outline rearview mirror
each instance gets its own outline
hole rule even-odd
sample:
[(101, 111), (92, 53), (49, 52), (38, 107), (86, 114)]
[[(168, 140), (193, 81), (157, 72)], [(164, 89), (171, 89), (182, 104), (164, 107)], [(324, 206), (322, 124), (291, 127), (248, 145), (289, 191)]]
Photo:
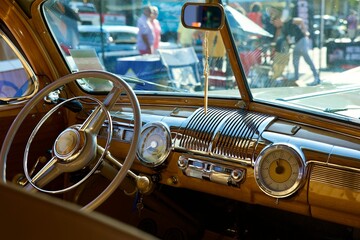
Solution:
[(191, 28), (209, 30), (218, 30), (222, 28), (224, 24), (224, 10), (222, 6), (218, 4), (211, 4), (191, 3), (187, 3), (183, 6), (182, 11), (181, 20), (183, 25), (187, 28)]

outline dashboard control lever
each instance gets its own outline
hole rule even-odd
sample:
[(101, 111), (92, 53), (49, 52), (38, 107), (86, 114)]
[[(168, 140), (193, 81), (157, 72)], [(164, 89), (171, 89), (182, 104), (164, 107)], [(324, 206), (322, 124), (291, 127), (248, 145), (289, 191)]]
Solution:
[[(135, 182), (137, 190), (142, 194), (147, 194), (151, 192), (153, 188), (153, 184), (150, 178), (146, 176), (136, 174), (130, 170), (128, 172), (128, 176), (132, 178)], [(111, 164), (119, 170), (122, 166), (122, 164), (109, 153), (111, 152), (107, 152), (105, 156), (105, 159), (109, 161), (110, 165)], [(101, 154), (104, 152), (104, 148), (100, 147), (102, 146), (97, 146), (98, 150), (98, 153)]]

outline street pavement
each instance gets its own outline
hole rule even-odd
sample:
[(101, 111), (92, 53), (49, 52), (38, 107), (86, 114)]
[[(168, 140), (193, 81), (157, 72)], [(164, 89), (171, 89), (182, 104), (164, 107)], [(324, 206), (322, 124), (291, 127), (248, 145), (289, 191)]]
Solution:
[[(325, 68), (326, 69), (326, 48), (322, 48), (322, 50), (320, 50), (319, 48), (309, 49), (309, 54), (312, 59), (314, 64), (316, 68), (320, 74), (320, 79), (322, 80), (321, 84), (325, 84), (323, 79), (327, 77), (325, 76), (330, 74), (329, 73), (328, 71), (324, 71)], [(298, 86), (302, 87), (303, 86), (307, 86), (307, 84), (313, 82), (314, 80), (313, 74), (308, 64), (304, 61), (303, 57), (300, 58), (299, 69), (299, 79), (295, 82)], [(288, 65), (285, 69), (283, 73), (283, 76), (287, 79), (294, 79), (294, 69), (292, 61), (292, 49), (290, 49), (290, 57)]]
[[(320, 85), (330, 85), (340, 83), (344, 84), (346, 83), (353, 84), (355, 79), (354, 78), (354, 74), (359, 70), (355, 69), (351, 69), (346, 71), (345, 69), (340, 69), (328, 68), (326, 61), (326, 47), (324, 47), (320, 50), (319, 48), (314, 48), (309, 50), (309, 54), (312, 59), (315, 66), (319, 73), (321, 81)], [(310, 68), (301, 56), (299, 67), (299, 79), (295, 82), (297, 86), (303, 87), (312, 82), (314, 79), (312, 72)], [(288, 65), (283, 72), (283, 76), (288, 79), (294, 79), (294, 70), (292, 62), (292, 53), (290, 49), (290, 59)]]

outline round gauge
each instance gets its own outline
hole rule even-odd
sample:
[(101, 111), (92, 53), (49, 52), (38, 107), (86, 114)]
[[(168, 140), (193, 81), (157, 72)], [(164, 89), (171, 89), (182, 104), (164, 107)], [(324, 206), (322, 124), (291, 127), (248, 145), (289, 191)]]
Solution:
[(169, 128), (164, 124), (160, 122), (152, 122), (154, 123), (149, 123), (143, 126), (140, 137), (139, 142), (137, 146), (137, 156), (142, 163), (147, 166), (154, 167), (158, 166), (164, 162), (168, 156), (170, 152), (171, 144), (171, 137)]
[(296, 150), (296, 148), (286, 144), (275, 144), (264, 148), (256, 160), (254, 169), (255, 177), (257, 183), (263, 192), (273, 197), (280, 198), (288, 197), (289, 196), (297, 191), (303, 182), (304, 172), (304, 159), (300, 151)]

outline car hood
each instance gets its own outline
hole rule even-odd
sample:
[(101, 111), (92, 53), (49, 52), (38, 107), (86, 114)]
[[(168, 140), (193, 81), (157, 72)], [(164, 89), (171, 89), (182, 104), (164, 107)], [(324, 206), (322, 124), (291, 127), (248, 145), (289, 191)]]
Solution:
[[(349, 111), (355, 109), (360, 108), (360, 84), (355, 84), (344, 87), (345, 86), (340, 87), (335, 85), (314, 87), (303, 87), (277, 88), (267, 89), (265, 90), (257, 89), (252, 92), (255, 99), (269, 100), (272, 101), (288, 103), (296, 106), (310, 108), (326, 112), (340, 112), (341, 108), (344, 111)], [(360, 118), (359, 113), (355, 117)]]
[[(334, 113), (340, 115), (359, 119), (360, 115), (360, 82), (357, 80), (360, 79), (360, 67), (358, 67), (341, 73), (328, 75), (329, 77), (322, 79), (322, 83), (317, 86), (312, 86), (300, 87), (296, 86), (286, 87), (260, 88), (253, 88), (250, 90), (255, 101), (263, 101), (278, 105), (283, 105), (299, 109), (309, 109), (326, 113)], [(220, 91), (211, 92), (211, 94), (226, 96), (230, 95), (234, 96), (239, 94), (237, 90), (232, 90), (233, 92), (219, 90)]]

